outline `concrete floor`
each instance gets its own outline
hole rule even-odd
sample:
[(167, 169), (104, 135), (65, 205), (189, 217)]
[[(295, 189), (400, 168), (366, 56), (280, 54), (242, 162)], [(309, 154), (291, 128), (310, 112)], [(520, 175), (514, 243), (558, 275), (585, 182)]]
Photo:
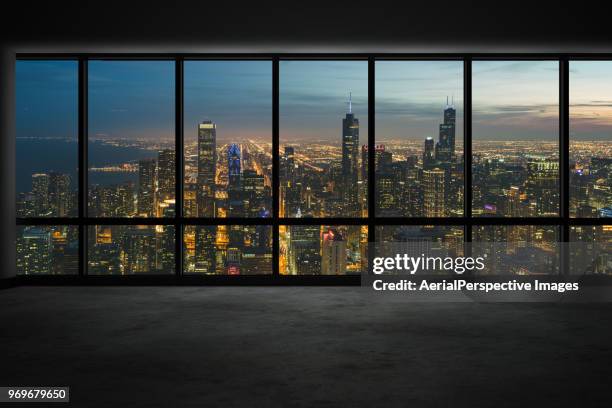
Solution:
[(70, 385), (72, 406), (85, 407), (316, 407), (423, 407), (610, 406), (612, 399), (609, 389), (612, 372), (612, 304), (531, 304), (413, 303), (401, 297), (367, 296), (360, 288), (282, 287), (21, 287), (0, 291), (0, 385)]

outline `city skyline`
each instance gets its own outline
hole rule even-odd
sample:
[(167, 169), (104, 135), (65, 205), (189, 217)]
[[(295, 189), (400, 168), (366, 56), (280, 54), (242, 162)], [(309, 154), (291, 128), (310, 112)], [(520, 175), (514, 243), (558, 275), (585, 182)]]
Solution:
[[(270, 274), (275, 255), (282, 274), (333, 274), (358, 273), (366, 264), (367, 227), (325, 225), (325, 217), (365, 218), (373, 211), (377, 217), (463, 217), (464, 189), (462, 61), (377, 61), (377, 132), (375, 152), (368, 152), (367, 65), (362, 61), (282, 61), (280, 74), (279, 151), (272, 152), (271, 71), (270, 61), (189, 61), (185, 63), (185, 138), (182, 152), (175, 152), (173, 64), (166, 60), (149, 64), (142, 61), (90, 61), (87, 217), (176, 217), (175, 183), (183, 183), (182, 216), (205, 218), (272, 218), (273, 157), (279, 155), (279, 217), (320, 218), (321, 225), (278, 225), (280, 254), (272, 254), (271, 225), (184, 225), (183, 243), (185, 273), (214, 274)], [(553, 61), (474, 61), (473, 82), (472, 217), (554, 217), (559, 215), (558, 72)], [(76, 71), (74, 64), (44, 65), (26, 66), (20, 73), (31, 83), (18, 93), (18, 177), (17, 212), (20, 217), (77, 217), (78, 200), (77, 139), (57, 136), (61, 129), (74, 132), (75, 115), (64, 114), (66, 109), (76, 109), (74, 99), (70, 104), (54, 103), (59, 98), (75, 98), (70, 72)], [(603, 92), (594, 92), (587, 69), (574, 83), (576, 98), (570, 97), (571, 122), (570, 159), (570, 217), (612, 217), (612, 147), (609, 140), (581, 142), (580, 134), (598, 138), (609, 123), (597, 113), (612, 115)], [(174, 231), (161, 226), (142, 227), (100, 226), (88, 228), (88, 266), (93, 274), (165, 273), (174, 268)], [(25, 274), (74, 269), (76, 236), (70, 228), (33, 226), (21, 228), (17, 238), (21, 264)], [(546, 259), (556, 228), (530, 227), (477, 229), (477, 239), (533, 242), (537, 253)], [(460, 231), (426, 228), (388, 230), (390, 239), (435, 241), (456, 245), (462, 237)], [(36, 131), (36, 115), (50, 128), (39, 138), (24, 135)], [(184, 180), (175, 179), (176, 153), (184, 156)], [(575, 231), (576, 238), (605, 237), (605, 232)], [(375, 154), (375, 180), (369, 180), (369, 153)], [(376, 186), (375, 203), (368, 203), (369, 182)], [(58, 117), (45, 118), (45, 105)], [(592, 75), (603, 75), (606, 69), (598, 68)], [(517, 248), (510, 244), (506, 258)], [(569, 75), (581, 72), (579, 65)], [(60, 262), (69, 255), (70, 264)]]

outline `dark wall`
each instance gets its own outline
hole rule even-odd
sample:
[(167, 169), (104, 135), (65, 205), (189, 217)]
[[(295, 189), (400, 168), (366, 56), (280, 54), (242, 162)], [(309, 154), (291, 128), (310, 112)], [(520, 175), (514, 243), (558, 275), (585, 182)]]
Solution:
[(142, 2), (125, 0), (97, 2), (42, 2), (38, 5), (31, 2), (18, 2), (16, 11), (6, 16), (14, 24), (0, 25), (4, 41), (43, 50), (44, 46), (63, 47), (121, 47), (145, 46), (152, 49), (166, 47), (208, 49), (212, 47), (238, 47), (252, 51), (264, 49), (271, 51), (296, 51), (307, 49), (338, 51), (398, 50), (489, 51), (527, 51), (531, 50), (570, 51), (610, 50), (609, 16), (594, 4), (532, 1), (489, 1), (483, 4), (474, 4), (464, 0), (408, 1), (372, 1), (365, 5), (354, 2), (327, 1), (323, 5), (310, 1), (286, 1), (277, 6), (270, 2), (204, 1), (154, 1)]

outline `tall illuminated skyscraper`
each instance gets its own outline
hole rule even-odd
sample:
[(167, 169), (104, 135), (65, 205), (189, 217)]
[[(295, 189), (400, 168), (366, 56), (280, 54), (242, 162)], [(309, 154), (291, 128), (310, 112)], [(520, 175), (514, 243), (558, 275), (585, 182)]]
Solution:
[(158, 192), (160, 201), (172, 198), (174, 198), (175, 192), (175, 153), (173, 149), (166, 149), (158, 151)]
[(216, 252), (215, 243), (217, 235), (217, 226), (209, 226), (199, 225), (195, 227), (195, 259), (194, 272), (206, 274), (216, 274)]
[(359, 121), (352, 112), (352, 101), (351, 94), (349, 94), (348, 111), (342, 121), (342, 126), (343, 130), (342, 137), (342, 162), (341, 166), (342, 182), (342, 192), (345, 209), (345, 216), (359, 216), (358, 184), (359, 166)]
[(346, 255), (347, 243), (338, 230), (330, 229), (322, 234), (321, 245), (322, 245), (321, 252), (321, 275), (338, 275), (346, 273)]
[(198, 128), (198, 150), (197, 197), (198, 217), (215, 217), (215, 196), (216, 188), (215, 184), (216, 170), (216, 124), (211, 121), (203, 121)]
[(51, 273), (51, 236), (50, 232), (42, 227), (27, 227), (22, 230), (21, 236), (17, 240), (16, 246), (18, 256), (17, 259), (17, 272), (21, 275), (47, 274)]
[(138, 200), (138, 214), (141, 216), (145, 216), (149, 217), (155, 215), (155, 200), (156, 178), (156, 160), (154, 159), (139, 160), (139, 177)]
[(423, 156), (423, 168), (426, 169), (432, 168), (435, 164), (434, 147), (434, 141), (432, 137), (427, 137), (425, 141), (424, 151)]
[(424, 209), (423, 214), (426, 217), (445, 217), (445, 170), (438, 168), (423, 171), (423, 188), (424, 194), (423, 205)]
[(48, 174), (41, 173), (37, 173), (32, 175), (32, 191), (34, 198), (34, 205), (36, 216), (43, 216), (47, 213), (49, 205), (49, 190), (50, 178)]

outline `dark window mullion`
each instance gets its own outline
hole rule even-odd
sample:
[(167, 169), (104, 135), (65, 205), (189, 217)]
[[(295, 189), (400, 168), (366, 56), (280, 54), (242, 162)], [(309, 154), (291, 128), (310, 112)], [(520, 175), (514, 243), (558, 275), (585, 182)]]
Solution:
[(375, 66), (376, 62), (374, 56), (368, 59), (368, 147), (368, 156), (367, 154), (368, 163), (368, 242), (375, 242), (376, 211), (375, 170), (375, 145), (376, 141), (375, 136)]
[(174, 220), (175, 236), (175, 275), (180, 277), (183, 273), (183, 225), (180, 221), (183, 216), (183, 181), (184, 163), (183, 159), (184, 155), (184, 97), (183, 99), (184, 91), (184, 62), (183, 57), (177, 57), (175, 61), (175, 216)]
[(280, 257), (279, 253), (280, 249), (279, 238), (279, 209), (280, 205), (279, 200), (280, 195), (279, 192), (280, 185), (279, 176), (279, 157), (280, 153), (279, 148), (279, 80), (279, 58), (277, 56), (272, 59), (272, 154), (273, 158), (272, 167), (272, 212), (273, 222), (272, 241), (273, 264), (272, 268), (273, 276), (279, 276), (279, 261)]
[[(464, 62), (463, 88), (464, 136), (464, 216), (469, 222), (472, 217), (472, 141), (472, 57), (465, 57)], [(464, 238), (466, 242), (472, 242), (472, 229), (469, 223), (465, 225)]]
[(570, 237), (569, 214), (569, 150), (569, 62), (567, 58), (561, 57), (559, 63), (559, 147), (559, 155), (560, 205), (560, 215), (563, 219), (563, 224), (561, 228), (562, 241), (560, 270), (562, 274), (569, 274), (570, 256), (568, 244), (562, 244), (569, 242)]
[(78, 95), (78, 186), (79, 190), (78, 209), (79, 231), (78, 241), (79, 243), (79, 276), (87, 275), (87, 261), (88, 253), (87, 244), (88, 227), (82, 221), (87, 217), (88, 205), (88, 122), (88, 61), (86, 57), (79, 58)]

